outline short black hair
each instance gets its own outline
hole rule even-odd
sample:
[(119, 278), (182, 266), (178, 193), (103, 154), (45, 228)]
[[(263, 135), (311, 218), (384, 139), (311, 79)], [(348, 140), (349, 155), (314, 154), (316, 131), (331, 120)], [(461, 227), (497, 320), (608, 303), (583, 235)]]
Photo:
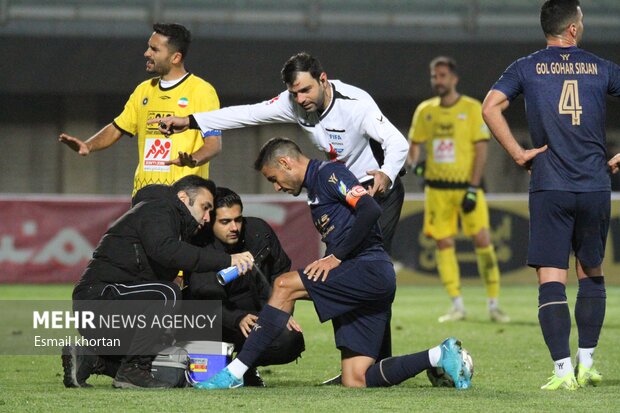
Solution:
[(187, 56), (188, 50), (192, 39), (190, 31), (182, 25), (174, 23), (154, 23), (153, 28), (154, 32), (166, 37), (167, 37), (169, 45), (177, 52), (181, 53), (183, 60)]
[(173, 183), (172, 188), (175, 194), (181, 191), (186, 192), (189, 198), (190, 205), (193, 205), (195, 199), (200, 188), (204, 188), (208, 190), (214, 197), (216, 193), (216, 186), (214, 182), (196, 175), (188, 175), (181, 178)]
[(223, 207), (231, 208), (235, 205), (239, 205), (243, 212), (243, 204), (241, 199), (239, 195), (235, 192), (228, 188), (224, 187), (218, 187), (215, 194), (214, 209), (216, 210)]
[(578, 8), (580, 4), (579, 0), (548, 0), (541, 6), (540, 17), (541, 26), (545, 36), (555, 36), (559, 35), (572, 23), (576, 21), (578, 14)]
[(438, 66), (445, 66), (449, 69), (452, 74), (458, 75), (456, 61), (452, 57), (444, 56), (438, 56), (431, 60), (430, 65), (429, 63), (430, 71), (434, 69)]
[(281, 78), (286, 85), (292, 84), (295, 80), (299, 72), (309, 72), (312, 77), (318, 81), (321, 75), (324, 71), (322, 65), (318, 59), (306, 52), (301, 52), (290, 57), (285, 63), (281, 71)]
[(261, 149), (259, 154), (254, 164), (254, 170), (261, 171), (264, 166), (279, 157), (284, 156), (289, 156), (296, 159), (302, 154), (301, 150), (297, 144), (289, 138), (279, 137), (274, 137), (265, 143)]

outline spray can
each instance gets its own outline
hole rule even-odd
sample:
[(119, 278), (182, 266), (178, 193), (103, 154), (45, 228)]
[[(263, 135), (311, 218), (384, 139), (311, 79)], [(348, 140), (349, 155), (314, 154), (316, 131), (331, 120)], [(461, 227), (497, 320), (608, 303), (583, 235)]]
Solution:
[(216, 276), (218, 281), (221, 285), (225, 285), (239, 276), (239, 272), (237, 267), (236, 266), (232, 266), (227, 268), (226, 268), (219, 271)]

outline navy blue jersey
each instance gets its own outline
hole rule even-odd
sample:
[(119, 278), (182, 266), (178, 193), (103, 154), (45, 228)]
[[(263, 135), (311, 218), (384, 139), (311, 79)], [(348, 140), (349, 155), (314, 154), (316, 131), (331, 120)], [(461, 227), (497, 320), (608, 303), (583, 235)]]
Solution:
[[(346, 238), (355, 219), (354, 207), (357, 189), (365, 192), (356, 178), (343, 164), (335, 162), (323, 162), (316, 160), (310, 160), (305, 176), (303, 186), (307, 189), (308, 197), (308, 203), (311, 209), (312, 218), (315, 226), (320, 233), (323, 241), (326, 245), (326, 255), (332, 254), (335, 248)], [(366, 240), (362, 242), (353, 255), (358, 255), (364, 251), (383, 251), (379, 226), (376, 222)]]
[(520, 94), (524, 95), (530, 134), (534, 148), (548, 145), (548, 150), (536, 156), (533, 161), (530, 185), (530, 192), (545, 190), (555, 190), (579, 192), (610, 191), (610, 181), (607, 164), (605, 124), (606, 110), (606, 95), (620, 96), (620, 66), (598, 57), (577, 47), (549, 47), (514, 61), (492, 88), (503, 92), (511, 102)]

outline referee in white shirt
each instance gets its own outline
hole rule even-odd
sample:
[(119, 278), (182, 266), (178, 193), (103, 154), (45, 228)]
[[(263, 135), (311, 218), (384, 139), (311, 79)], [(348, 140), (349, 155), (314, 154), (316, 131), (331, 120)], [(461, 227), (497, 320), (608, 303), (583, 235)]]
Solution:
[(328, 80), (319, 60), (305, 52), (293, 56), (284, 64), (281, 74), (287, 89), (274, 98), (257, 104), (233, 106), (214, 111), (197, 113), (186, 117), (167, 117), (150, 121), (154, 123), (160, 122), (162, 132), (168, 134), (181, 132), (189, 128), (200, 129), (204, 132), (212, 130), (226, 130), (258, 125), (281, 123), (297, 123), (316, 147), (325, 152), (328, 159), (344, 163), (361, 183), (365, 185), (383, 208), (380, 224), (386, 251), (391, 252), (391, 243), (400, 214), (405, 191), (398, 177), (403, 169), (408, 150), (408, 141), (383, 114), (371, 96), (364, 90), (337, 80)]

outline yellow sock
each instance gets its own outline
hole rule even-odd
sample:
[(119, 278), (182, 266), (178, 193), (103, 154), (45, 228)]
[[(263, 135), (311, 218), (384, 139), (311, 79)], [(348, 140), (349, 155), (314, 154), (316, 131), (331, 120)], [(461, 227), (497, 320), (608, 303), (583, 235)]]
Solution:
[(486, 286), (488, 298), (498, 298), (500, 286), (500, 274), (496, 256), (493, 245), (489, 245), (488, 247), (482, 248), (476, 248), (475, 250), (477, 258), (478, 271)]
[(454, 248), (448, 248), (444, 249), (436, 249), (436, 255), (437, 267), (440, 278), (448, 293), (451, 298), (460, 296), (460, 271)]

